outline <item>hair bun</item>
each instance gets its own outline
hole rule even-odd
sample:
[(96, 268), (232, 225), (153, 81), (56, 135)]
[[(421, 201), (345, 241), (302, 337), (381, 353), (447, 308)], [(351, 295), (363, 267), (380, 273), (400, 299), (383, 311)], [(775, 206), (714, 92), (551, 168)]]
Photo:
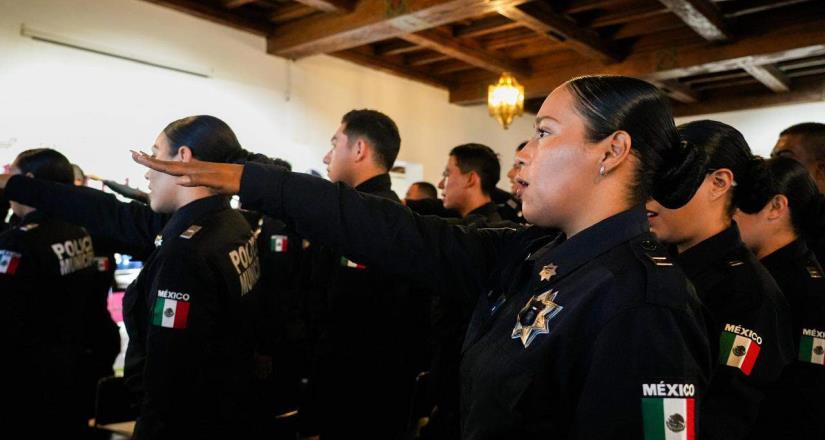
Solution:
[(652, 198), (668, 209), (675, 209), (683, 206), (692, 198), (704, 179), (705, 173), (704, 167), (707, 160), (703, 149), (697, 148), (686, 141), (682, 141), (667, 150), (667, 155), (662, 158), (662, 162), (654, 177), (651, 193)]

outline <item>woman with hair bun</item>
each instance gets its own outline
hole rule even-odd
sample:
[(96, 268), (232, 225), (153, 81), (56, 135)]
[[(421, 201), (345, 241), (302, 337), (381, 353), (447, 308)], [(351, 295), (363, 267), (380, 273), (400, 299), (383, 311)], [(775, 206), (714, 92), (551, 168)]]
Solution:
[[(688, 201), (702, 179), (700, 154), (680, 141), (665, 97), (653, 86), (638, 79), (616, 76), (592, 76), (573, 79), (558, 87), (547, 98), (537, 116), (535, 135), (517, 156), (523, 164), (517, 177), (525, 217), (533, 226), (523, 230), (462, 227), (434, 217), (416, 215), (406, 207), (315, 178), (256, 164), (238, 165), (168, 162), (135, 153), (135, 160), (151, 168), (177, 176), (180, 185), (206, 185), (225, 193), (239, 193), (244, 205), (293, 222), (301, 235), (339, 249), (350, 258), (420, 282), (438, 293), (470, 304), (473, 310), (461, 355), (461, 422), (463, 439), (564, 438), (602, 439), (663, 438), (669, 433), (693, 439), (696, 415), (710, 372), (710, 354), (701, 307), (682, 272), (671, 264), (664, 250), (649, 232), (643, 204), (651, 195), (673, 209)], [(375, 331), (392, 331), (392, 324), (377, 316), (364, 316), (375, 323)]]
[(790, 315), (787, 302), (773, 279), (741, 241), (738, 227), (731, 218), (737, 207), (751, 191), (752, 181), (750, 170), (753, 159), (750, 149), (742, 135), (734, 128), (717, 121), (701, 120), (679, 126), (679, 133), (683, 140), (706, 153), (702, 165), (703, 181), (697, 192), (686, 205), (678, 209), (669, 209), (654, 201), (647, 203), (651, 231), (662, 241), (672, 246), (677, 254), (675, 260), (695, 286), (699, 297), (709, 310), (711, 317), (710, 341), (718, 358), (700, 416), (700, 437), (706, 439), (744, 439), (752, 433), (759, 414), (759, 407), (767, 389), (776, 382), (783, 368), (792, 360), (794, 353), (791, 338)]
[(742, 232), (743, 240), (778, 283), (790, 305), (792, 316), (794, 345), (798, 350), (797, 360), (785, 368), (778, 383), (770, 389), (761, 410), (762, 415), (752, 438), (762, 438), (825, 439), (825, 402), (822, 398), (825, 394), (825, 276), (819, 262), (806, 243), (806, 237), (819, 236), (824, 226), (819, 223), (825, 200), (805, 167), (793, 159), (780, 157), (768, 160), (757, 160), (754, 167), (752, 191), (739, 203), (735, 218)]
[[(242, 215), (231, 208), (227, 197), (204, 187), (183, 188), (167, 175), (150, 170), (146, 174), (150, 189), (148, 206), (142, 203), (122, 203), (109, 194), (94, 190), (31, 179), (24, 176), (0, 176), (0, 186), (8, 199), (34, 207), (43, 212), (85, 227), (94, 235), (111, 241), (118, 252), (141, 256), (144, 266), (136, 280), (129, 286), (123, 300), (124, 321), (130, 338), (125, 361), (125, 382), (138, 399), (139, 413), (133, 439), (201, 438), (256, 438), (257, 416), (251, 397), (253, 370), (252, 332), (241, 299), (254, 287), (260, 274), (254, 234)], [(249, 158), (229, 126), (218, 118), (204, 115), (184, 118), (170, 123), (157, 137), (152, 147), (153, 157), (182, 163), (197, 159), (219, 162), (233, 162)]]

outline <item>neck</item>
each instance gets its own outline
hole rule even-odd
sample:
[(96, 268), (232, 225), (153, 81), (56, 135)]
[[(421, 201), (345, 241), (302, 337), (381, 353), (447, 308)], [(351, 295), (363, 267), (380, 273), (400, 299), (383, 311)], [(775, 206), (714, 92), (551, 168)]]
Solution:
[[(559, 229), (569, 238), (586, 229), (608, 218), (632, 208), (627, 201), (628, 197), (622, 190), (615, 185), (611, 186), (605, 185), (598, 191), (592, 191), (590, 199), (578, 204), (580, 210), (568, 221), (559, 225)], [(620, 176), (607, 175), (607, 179), (613, 178), (618, 180)]]
[(769, 255), (786, 246), (798, 238), (796, 234), (791, 230), (784, 228), (782, 230), (776, 231), (768, 236), (762, 244), (758, 248), (753, 250), (758, 260), (760, 260)]
[(690, 238), (676, 245), (677, 251), (678, 253), (682, 253), (702, 242), (720, 233), (731, 226), (731, 219), (725, 219), (721, 221), (705, 222)]
[(462, 217), (466, 217), (470, 213), (475, 210), (491, 202), (490, 196), (484, 194), (479, 192), (469, 196), (468, 203), (464, 204), (460, 210), (459, 208), (459, 212)]
[(192, 188), (188, 188), (182, 189), (177, 198), (177, 206), (176, 210), (181, 208), (195, 201), (215, 195), (216, 194), (204, 187), (194, 187)]

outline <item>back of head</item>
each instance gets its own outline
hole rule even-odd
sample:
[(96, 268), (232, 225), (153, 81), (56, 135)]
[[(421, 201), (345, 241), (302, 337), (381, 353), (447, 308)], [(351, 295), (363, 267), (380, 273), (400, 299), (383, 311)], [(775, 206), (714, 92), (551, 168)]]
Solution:
[(421, 182), (416, 182), (412, 184), (414, 186), (424, 195), (429, 199), (437, 199), (438, 195), (436, 187), (432, 184), (428, 182), (424, 181), (419, 181)]
[(242, 148), (234, 132), (225, 122), (213, 116), (205, 115), (199, 115), (179, 119), (169, 124), (163, 131), (170, 143), (171, 147), (170, 155), (175, 155), (181, 146), (186, 146), (190, 148), (194, 157), (199, 160), (212, 162), (233, 163), (245, 160), (250, 154)]
[(458, 168), (465, 174), (472, 171), (477, 173), (480, 178), (482, 192), (486, 195), (492, 194), (500, 177), (500, 165), (498, 157), (494, 151), (489, 147), (485, 145), (474, 143), (469, 143), (454, 147), (450, 152), (449, 155), (455, 158)]
[(807, 122), (791, 126), (781, 132), (779, 136), (795, 136), (799, 138), (801, 146), (814, 158), (818, 160), (825, 160), (825, 123)]
[(806, 168), (798, 162), (789, 158), (778, 157), (767, 160), (757, 158), (752, 161), (750, 174), (751, 180), (748, 192), (740, 198), (739, 209), (748, 214), (753, 214), (762, 210), (775, 195), (784, 195), (787, 199), (790, 212), (791, 223), (797, 235), (808, 237), (819, 236), (825, 231), (825, 197), (821, 194)]
[(396, 124), (390, 117), (378, 111), (366, 109), (353, 110), (345, 114), (341, 122), (345, 125), (344, 132), (350, 141), (360, 137), (368, 141), (372, 148), (376, 163), (387, 171), (391, 169), (398, 155), (400, 148), (400, 135)]
[(47, 148), (39, 148), (24, 151), (17, 156), (13, 165), (24, 175), (30, 173), (35, 178), (55, 182), (67, 184), (73, 184), (74, 180), (74, 171), (72, 165), (66, 157), (58, 151)]
[(751, 185), (751, 165), (754, 157), (749, 146), (741, 133), (729, 125), (714, 120), (701, 120), (679, 125), (678, 130), (683, 140), (705, 152), (705, 160), (702, 168), (704, 172), (720, 169), (727, 169), (732, 172), (735, 184), (733, 188), (728, 211), (731, 215), (740, 204), (740, 200), (749, 193)]
[(666, 97), (653, 85), (639, 79), (621, 76), (585, 76), (570, 80), (565, 85), (575, 99), (577, 112), (584, 118), (587, 131), (586, 136), (590, 142), (598, 142), (618, 131), (625, 131), (630, 135), (632, 152), (638, 160), (639, 164), (630, 192), (631, 202), (635, 204), (642, 203), (651, 197), (667, 208), (678, 208), (689, 201), (702, 181), (703, 175), (701, 171), (702, 152), (682, 142), (676, 130), (669, 104)]

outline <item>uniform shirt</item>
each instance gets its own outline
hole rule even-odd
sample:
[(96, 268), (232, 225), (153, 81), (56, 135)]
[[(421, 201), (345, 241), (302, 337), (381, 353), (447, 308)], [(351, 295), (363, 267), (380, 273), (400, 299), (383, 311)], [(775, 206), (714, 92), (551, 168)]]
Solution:
[[(89, 287), (93, 279), (94, 249), (91, 237), (83, 228), (50, 218), (41, 211), (36, 211), (21, 219), (17, 226), (0, 234), (0, 291), (3, 297), (0, 320), (0, 334), (5, 352), (1, 368), (4, 393), (11, 405), (4, 415), (4, 420), (13, 420), (16, 427), (48, 420), (43, 432), (50, 434), (77, 433), (85, 424), (77, 396), (81, 390), (78, 385), (80, 361), (84, 346), (84, 311), (93, 297)], [(2, 426), (3, 431), (11, 426)]]
[(766, 389), (779, 378), (781, 371), (794, 357), (789, 307), (779, 288), (767, 271), (745, 247), (740, 238), (738, 227), (734, 225), (681, 253), (676, 260), (694, 284), (701, 300), (709, 310), (712, 319), (710, 339), (717, 355), (717, 361), (702, 413), (701, 433), (703, 438), (736, 439), (744, 438), (753, 430)]
[(752, 438), (764, 438), (825, 439), (825, 399), (825, 302), (825, 280), (822, 268), (813, 253), (802, 240), (798, 239), (760, 260), (774, 278), (789, 302), (792, 316), (794, 345), (798, 352), (797, 360), (785, 368), (778, 383), (769, 389), (767, 397), (760, 410), (759, 422)]
[[(314, 339), (311, 401), (304, 411), (308, 417), (304, 434), (319, 433), (322, 438), (365, 438), (388, 439), (401, 435), (406, 427), (413, 384), (416, 374), (424, 369), (421, 351), (427, 344), (424, 336), (427, 308), (426, 299), (415, 294), (410, 282), (389, 274), (334, 246), (317, 246), (314, 242), (309, 249), (312, 253), (311, 298), (308, 308), (313, 315), (312, 328)], [(401, 207), (399, 198), (391, 189), (389, 174), (380, 174), (358, 185), (354, 190), (360, 193), (373, 195)], [(377, 329), (376, 322), (392, 323), (391, 328)]]
[[(398, 275), (418, 279), (446, 295), (475, 298), (475, 307), (463, 345), (461, 401), (464, 439), (560, 438), (664, 438), (666, 429), (687, 437), (695, 427), (694, 413), (710, 372), (711, 360), (700, 304), (681, 271), (672, 265), (649, 233), (645, 211), (640, 207), (610, 217), (567, 240), (554, 238), (536, 227), (525, 230), (464, 228), (430, 216), (417, 216), (404, 207), (308, 176), (287, 173), (272, 167), (247, 164), (242, 175), (240, 195), (244, 204), (294, 221), (300, 234), (343, 250), (353, 258)], [(377, 318), (371, 321), (376, 331), (391, 331), (393, 323)], [(315, 200), (310, 208), (304, 201)]]
[(493, 200), (502, 219), (515, 223), (526, 223), (526, 220), (524, 219), (521, 207), (521, 202), (511, 194), (503, 190), (496, 188), (493, 193)]
[(143, 203), (121, 203), (112, 195), (86, 188), (63, 185), (15, 176), (6, 185), (6, 197), (29, 206), (34, 206), (87, 227), (92, 234), (108, 239), (123, 253), (145, 256), (143, 270), (127, 290), (123, 303), (124, 321), (130, 338), (125, 364), (126, 384), (137, 394), (141, 408), (134, 438), (249, 437), (255, 416), (249, 396), (252, 373), (252, 338), (249, 322), (241, 316), (240, 297), (254, 288), (260, 273), (254, 238), (246, 220), (230, 207), (226, 197), (216, 196), (196, 200), (181, 208), (171, 216), (154, 213)]

